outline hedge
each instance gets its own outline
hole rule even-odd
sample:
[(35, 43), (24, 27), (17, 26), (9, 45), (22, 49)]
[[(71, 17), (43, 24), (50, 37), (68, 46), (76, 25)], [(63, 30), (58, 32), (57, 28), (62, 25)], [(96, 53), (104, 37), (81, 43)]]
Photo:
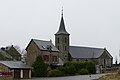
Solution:
[(84, 75), (89, 74), (88, 70), (86, 69), (82, 69), (79, 71), (77, 72), (81, 75)]
[(49, 77), (57, 77), (64, 76), (64, 73), (61, 71), (57, 69), (55, 69), (48, 72), (48, 74)]
[(66, 75), (72, 75), (79, 74), (82, 69), (84, 70), (88, 70), (86, 72), (86, 74), (90, 73), (88, 74), (94, 74), (96, 71), (95, 63), (90, 61), (80, 61), (78, 62), (67, 62), (62, 66), (64, 67), (59, 67), (58, 69), (64, 73)]

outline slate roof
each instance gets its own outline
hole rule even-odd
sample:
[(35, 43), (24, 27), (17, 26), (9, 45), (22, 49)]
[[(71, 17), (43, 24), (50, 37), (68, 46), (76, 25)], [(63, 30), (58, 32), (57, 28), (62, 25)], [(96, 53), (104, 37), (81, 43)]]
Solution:
[(12, 59), (12, 56), (8, 54), (8, 53), (1, 49), (0, 50), (0, 54), (7, 58)]
[(61, 19), (61, 20), (58, 32), (54, 35), (59, 34), (68, 34), (68, 35), (70, 34), (66, 31), (64, 22), (63, 15), (63, 13)]
[(12, 69), (14, 68), (15, 69), (29, 69), (33, 68), (25, 64), (20, 61), (0, 61), (0, 64), (2, 64)]
[[(7, 46), (6, 49), (6, 50), (10, 55), (12, 52), (12, 55), (17, 55), (21, 56), (20, 51), (18, 51), (12, 44), (11, 46)], [(16, 47), (17, 47), (17, 46), (16, 45)], [(19, 46), (18, 45), (18, 47), (19, 47)]]
[(98, 48), (86, 47), (74, 46), (70, 46), (69, 49), (70, 51), (69, 52), (73, 59), (74, 58), (97, 58), (101, 56), (105, 49), (103, 48)]
[(41, 50), (48, 50), (47, 47), (50, 46), (52, 47), (52, 51), (59, 51), (52, 43), (51, 41), (46, 41), (34, 39), (33, 40), (36, 44)]

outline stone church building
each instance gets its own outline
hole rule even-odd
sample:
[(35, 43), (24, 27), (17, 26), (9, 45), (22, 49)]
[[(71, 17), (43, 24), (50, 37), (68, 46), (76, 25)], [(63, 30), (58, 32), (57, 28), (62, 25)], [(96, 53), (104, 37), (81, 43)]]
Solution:
[(55, 45), (62, 54), (58, 55), (60, 56), (62, 60), (67, 61), (78, 61), (82, 60), (89, 61), (87, 60), (92, 61), (93, 61), (97, 64), (95, 65), (101, 65), (103, 67), (112, 67), (113, 59), (113, 58), (106, 48), (96, 48), (90, 47), (74, 46), (70, 46), (69, 42), (69, 38), (70, 34), (66, 31), (65, 26), (63, 15), (63, 13), (61, 19), (61, 20), (58, 32), (55, 34)]
[(59, 29), (55, 35), (55, 46), (53, 45), (51, 41), (45, 41), (33, 39), (31, 40), (26, 49), (27, 51), (27, 64), (30, 65), (33, 63), (38, 55), (41, 54), (44, 62), (48, 64), (59, 64), (60, 61), (66, 62), (67, 61), (82, 61), (80, 60), (89, 61), (93, 61), (97, 64), (95, 65), (101, 65), (101, 66), (106, 68), (107, 67), (112, 67), (113, 59), (113, 58), (106, 48), (96, 48), (90, 47), (74, 46), (70, 46), (70, 38), (69, 40), (70, 32), (69, 34), (65, 28), (65, 25), (63, 15), (63, 13), (62, 13)]

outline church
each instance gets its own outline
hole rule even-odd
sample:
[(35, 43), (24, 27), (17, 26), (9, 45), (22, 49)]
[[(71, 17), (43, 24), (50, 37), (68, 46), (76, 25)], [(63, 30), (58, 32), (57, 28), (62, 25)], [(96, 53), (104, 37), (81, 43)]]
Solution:
[(113, 58), (109, 52), (106, 48), (97, 48), (91, 47), (75, 46), (71, 46), (69, 40), (70, 42), (70, 37), (69, 39), (70, 33), (68, 33), (65, 27), (64, 19), (63, 14), (63, 12), (62, 12), (60, 24), (59, 29), (55, 35), (55, 47), (51, 40), (49, 41), (45, 41), (41, 40), (31, 39), (31, 40), (26, 48), (27, 54), (26, 62), (28, 65), (32, 65), (32, 64), (36, 59), (38, 55), (41, 55), (43, 59), (44, 62), (50, 65), (56, 65), (61, 63), (61, 62), (65, 63), (63, 62), (72, 61), (94, 61), (96, 65), (99, 65), (103, 67), (103, 68), (107, 68), (108, 66), (108, 68), (112, 67), (113, 59)]

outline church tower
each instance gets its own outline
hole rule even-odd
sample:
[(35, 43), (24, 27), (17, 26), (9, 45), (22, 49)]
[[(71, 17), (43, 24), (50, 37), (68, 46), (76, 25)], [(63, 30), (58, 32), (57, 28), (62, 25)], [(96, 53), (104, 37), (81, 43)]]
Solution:
[(70, 34), (66, 31), (64, 22), (63, 13), (63, 9), (62, 11), (61, 20), (58, 32), (55, 34), (55, 46), (57, 47), (61, 54), (60, 56), (64, 61), (68, 61), (69, 60), (68, 56), (69, 58), (69, 36)]

